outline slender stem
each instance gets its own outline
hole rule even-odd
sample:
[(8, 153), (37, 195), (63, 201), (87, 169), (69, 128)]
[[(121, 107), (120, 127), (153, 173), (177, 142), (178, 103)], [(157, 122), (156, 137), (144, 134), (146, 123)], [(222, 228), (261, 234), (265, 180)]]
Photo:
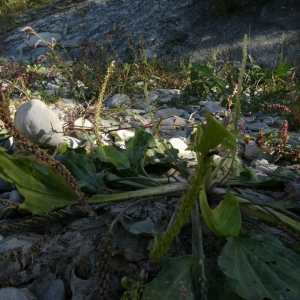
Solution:
[(155, 200), (151, 197), (150, 199), (148, 198), (141, 199), (130, 204), (119, 213), (118, 215), (113, 221), (110, 226), (109, 231), (112, 232), (113, 232), (114, 228), (116, 224), (128, 209), (132, 208), (134, 206), (146, 201), (148, 201)]
[(90, 203), (104, 203), (108, 202), (111, 203), (123, 201), (128, 200), (134, 198), (149, 196), (154, 196), (166, 194), (174, 192), (178, 192), (185, 191), (188, 187), (188, 183), (180, 182), (176, 182), (178, 183), (174, 183), (162, 186), (147, 188), (149, 189), (144, 189), (140, 190), (108, 195), (95, 195), (88, 199), (87, 202)]
[(146, 81), (144, 84), (144, 91), (145, 97), (147, 104), (152, 125), (155, 133), (165, 149), (171, 159), (176, 167), (177, 167), (178, 171), (180, 171), (181, 175), (188, 181), (188, 177), (187, 177), (179, 166), (178, 164), (167, 147), (165, 143), (161, 137), (155, 124), (153, 116), (150, 105), (149, 97), (147, 87), (148, 85)]
[(230, 156), (231, 152), (231, 151), (227, 153), (220, 161), (214, 170), (211, 175), (211, 179), (212, 181), (215, 177), (216, 179), (217, 174), (224, 163), (229, 156)]

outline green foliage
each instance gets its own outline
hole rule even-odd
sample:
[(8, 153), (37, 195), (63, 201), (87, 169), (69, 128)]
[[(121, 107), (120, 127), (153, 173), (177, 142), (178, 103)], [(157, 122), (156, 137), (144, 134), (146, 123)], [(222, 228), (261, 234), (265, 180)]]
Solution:
[(218, 260), (218, 263), (222, 271), (226, 276), (226, 280), (231, 290), (244, 299), (254, 300), (259, 299), (300, 299), (299, 280), (300, 256), (293, 251), (288, 249), (277, 239), (268, 234), (259, 232), (251, 231), (239, 235), (238, 237), (232, 237), (227, 239), (228, 241), (222, 250)]
[(253, 58), (249, 55), (249, 63), (246, 67), (246, 71), (244, 79), (244, 90), (250, 94), (251, 99), (250, 103), (243, 102), (243, 110), (256, 110), (267, 109), (268, 106), (272, 104), (280, 104), (290, 106), (294, 101), (294, 95), (297, 94), (296, 87), (295, 68), (287, 64), (286, 61), (280, 61), (280, 63), (271, 70), (267, 69), (263, 70)]
[(83, 191), (94, 192), (96, 193), (99, 189), (105, 188), (104, 184), (103, 179), (105, 175), (104, 172), (97, 173), (95, 167), (93, 163), (86, 155), (80, 154), (75, 153), (72, 149), (63, 154), (59, 154), (54, 158), (59, 161), (67, 167), (67, 168), (75, 178), (79, 186)]
[(217, 71), (211, 63), (197, 63), (191, 67), (190, 72), (190, 85), (186, 88), (185, 93), (192, 95), (197, 96), (201, 98), (206, 95), (212, 91), (217, 94), (220, 95), (225, 91), (226, 87), (226, 81), (222, 77), (217, 74)]
[(238, 235), (241, 227), (241, 214), (238, 201), (233, 194), (226, 189), (226, 194), (225, 199), (220, 202), (212, 211), (208, 205), (206, 193), (204, 189), (202, 189), (199, 196), (200, 208), (201, 208), (202, 216), (206, 224), (209, 228), (215, 235), (223, 237), (236, 236)]
[[(285, 281), (288, 272), (294, 276), (293, 266), (298, 266), (298, 257), (284, 249), (268, 235), (248, 234), (240, 234), (241, 224), (241, 210), (245, 213), (272, 223), (290, 227), (296, 232), (300, 232), (299, 218), (285, 209), (290, 208), (298, 208), (297, 204), (286, 201), (264, 204), (246, 198), (222, 188), (232, 185), (243, 185), (255, 187), (270, 186), (283, 187), (287, 179), (295, 179), (283, 168), (278, 168), (271, 178), (264, 182), (259, 181), (255, 173), (236, 158), (236, 140), (240, 138), (235, 131), (230, 131), (210, 115), (206, 114), (207, 125), (197, 124), (195, 142), (188, 148), (196, 152), (198, 163), (188, 182), (167, 184), (166, 179), (152, 179), (147, 173), (147, 167), (157, 170), (174, 168), (187, 175), (187, 164), (178, 158), (178, 152), (168, 142), (155, 140), (152, 135), (136, 127), (135, 136), (126, 142), (126, 150), (122, 151), (110, 145), (92, 148), (89, 156), (72, 150), (65, 151), (56, 157), (60, 161), (70, 170), (82, 190), (86, 192), (87, 203), (112, 203), (134, 198), (184, 192), (172, 223), (151, 248), (150, 259), (161, 264), (162, 270), (154, 281), (146, 286), (143, 299), (195, 299), (192, 281), (191, 266), (196, 259), (186, 256), (175, 259), (162, 258), (163, 254), (168, 250), (174, 238), (185, 224), (200, 197), (201, 214), (206, 224), (215, 235), (222, 237), (229, 237), (218, 262), (224, 274), (224, 290), (229, 290), (230, 299), (238, 299), (242, 297), (248, 299), (276, 298), (281, 292), (287, 300), (292, 292), (298, 297), (295, 287), (295, 280)], [(141, 90), (140, 81), (151, 81), (150, 88), (176, 88), (185, 89), (184, 94), (226, 101), (237, 93), (234, 116), (235, 126), (240, 112), (240, 92), (248, 92), (251, 96), (251, 105), (259, 105), (263, 107), (272, 97), (299, 107), (298, 99), (300, 87), (294, 78), (295, 70), (282, 61), (272, 70), (264, 70), (249, 56), (249, 64), (244, 72), (246, 58), (245, 54), (241, 70), (226, 61), (222, 67), (216, 63), (216, 53), (210, 62), (192, 64), (181, 60), (178, 64), (173, 65), (154, 59), (146, 59), (142, 48), (133, 53), (132, 60), (125, 63), (119, 60), (107, 93), (117, 92), (136, 93)], [(25, 198), (25, 202), (19, 206), (35, 214), (42, 214), (58, 208), (77, 203), (78, 198), (62, 177), (48, 165), (33, 158), (10, 158), (0, 148), (0, 174), (3, 179), (15, 185)], [(71, 84), (73, 93), (78, 95), (78, 100), (85, 100), (97, 95), (110, 59), (103, 51), (91, 59), (85, 59), (84, 53), (72, 67), (61, 60), (52, 43), (48, 62), (53, 62), (53, 71), (60, 71)], [(44, 76), (42, 66), (38, 65), (26, 66), (14, 62), (0, 76), (16, 79), (21, 86), (21, 95), (30, 95), (33, 91), (32, 83)], [(145, 233), (152, 234), (157, 227), (148, 219), (132, 224), (121, 219), (124, 228), (135, 234)], [(205, 277), (208, 273), (204, 267), (204, 257), (203, 252), (198, 264), (192, 266), (202, 271), (202, 282), (194, 281), (195, 285), (201, 285), (201, 291), (205, 291)], [(213, 161), (213, 154), (219, 143), (230, 150), (227, 157)], [(132, 290), (138, 295), (139, 284), (129, 280), (125, 282), (127, 291)], [(220, 5), (229, 7), (237, 1), (219, 0)], [(300, 122), (300, 110), (293, 109), (293, 117)], [(124, 188), (129, 187), (140, 190), (118, 193)], [(89, 87), (88, 91), (76, 83), (78, 79)], [(252, 295), (251, 283), (257, 286), (259, 291)], [(196, 246), (202, 248), (202, 240), (197, 236)], [(101, 193), (109, 188), (114, 188), (114, 193)], [(201, 222), (198, 216), (198, 222), (193, 222), (193, 226), (200, 226)], [(276, 277), (276, 286), (271, 282), (271, 277)], [(277, 253), (283, 253), (283, 259), (277, 257)], [(88, 47), (93, 47), (94, 43), (90, 41)], [(241, 6), (248, 1), (240, 1)], [(235, 92), (237, 82), (239, 91)], [(276, 263), (271, 259), (276, 256)], [(281, 269), (277, 270), (277, 262)], [(210, 197), (217, 194), (218, 198)]]
[(207, 123), (204, 127), (205, 127), (205, 133), (203, 138), (199, 144), (192, 145), (188, 147), (188, 149), (207, 154), (210, 151), (214, 151), (219, 144), (224, 146), (229, 149), (233, 149), (235, 147), (237, 135), (229, 131), (223, 126), (214, 119), (214, 117), (207, 113), (205, 115)]
[[(150, 149), (155, 147), (156, 145), (155, 141), (151, 134), (150, 134), (136, 126), (135, 130), (135, 134), (133, 138), (131, 138), (127, 141), (125, 143), (126, 148), (125, 153), (128, 157), (132, 165), (136, 168), (139, 173), (143, 173), (144, 171), (143, 164), (143, 160), (146, 152), (150, 147)], [(139, 147), (135, 146), (139, 145)]]
[(25, 202), (19, 206), (21, 208), (27, 210), (35, 214), (40, 214), (45, 213), (60, 207), (74, 204), (78, 202), (78, 198), (72, 189), (62, 176), (59, 175), (55, 170), (45, 163), (29, 157), (10, 158), (5, 152), (3, 148), (0, 148), (0, 170), (1, 178), (8, 182), (14, 182), (18, 190), (25, 198)]
[(18, 16), (23, 12), (38, 5), (46, 3), (52, 1), (50, 0), (0, 0), (0, 35), (5, 34), (9, 31), (10, 31), (20, 26), (20, 24), (17, 19)]
[(186, 255), (181, 257), (176, 258), (172, 258), (164, 257), (160, 260), (161, 270), (157, 276), (157, 277), (153, 279), (151, 283), (146, 284), (142, 300), (154, 300), (158, 299), (167, 300), (171, 299), (178, 300), (192, 300), (196, 299), (194, 292), (191, 268), (193, 263), (193, 255)]

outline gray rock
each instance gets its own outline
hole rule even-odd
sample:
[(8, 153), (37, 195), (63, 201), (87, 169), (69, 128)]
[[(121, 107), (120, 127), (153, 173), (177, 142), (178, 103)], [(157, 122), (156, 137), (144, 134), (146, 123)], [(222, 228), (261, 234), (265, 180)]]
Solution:
[(266, 174), (268, 175), (272, 175), (276, 170), (278, 167), (277, 165), (273, 164), (269, 164), (265, 165), (257, 165), (255, 169), (259, 171), (261, 171)]
[(25, 199), (19, 192), (18, 190), (14, 190), (10, 192), (9, 200), (10, 200), (19, 204), (23, 203)]
[(26, 295), (16, 288), (12, 287), (7, 287), (0, 289), (0, 299), (3, 300), (30, 300), (35, 298), (30, 298), (26, 296)]
[(165, 119), (166, 118), (172, 117), (176, 115), (177, 116), (182, 116), (184, 114), (184, 110), (175, 108), (164, 108), (166, 109), (161, 109), (156, 112), (155, 115), (156, 117)]
[(131, 127), (143, 127), (144, 124), (142, 122), (134, 121), (130, 121), (129, 123)]
[(24, 234), (22, 233), (18, 233), (16, 234), (12, 234), (0, 241), (0, 254), (2, 254), (6, 252), (20, 247), (25, 251), (25, 250), (30, 248), (35, 241), (41, 237), (40, 235), (32, 233), (28, 233)]
[(251, 98), (250, 94), (243, 92), (241, 96), (241, 100), (246, 102), (249, 103), (251, 102)]
[(254, 141), (249, 141), (248, 145), (246, 142), (245, 147), (245, 159), (250, 161), (254, 159), (265, 159), (270, 162), (273, 161), (273, 157), (270, 155), (261, 151), (261, 150), (256, 144)]
[(268, 175), (272, 175), (276, 170), (278, 167), (278, 165), (272, 164), (271, 164), (265, 159), (256, 159), (252, 161), (250, 165), (252, 167), (256, 170), (260, 171)]
[(175, 127), (173, 128), (184, 127), (186, 126), (186, 121), (184, 119), (180, 118), (166, 118), (165, 120), (164, 118), (160, 124), (163, 126), (165, 126), (169, 125)]
[[(80, 9), (85, 9), (84, 20), (78, 20), (77, 1), (69, 1), (62, 7), (55, 1), (39, 7), (35, 7), (22, 15), (15, 21), (32, 26), (46, 41), (50, 41), (53, 36), (63, 47), (56, 47), (56, 51), (62, 54), (67, 51), (70, 57), (74, 57), (83, 50), (76, 46), (85, 40), (94, 40), (98, 45), (111, 44), (114, 52), (119, 53), (125, 52), (128, 48), (126, 33), (131, 33), (136, 41), (142, 31), (145, 44), (145, 55), (153, 57), (167, 55), (171, 57), (192, 57), (203, 60), (210, 58), (210, 52), (218, 50), (221, 56), (227, 52), (228, 44), (232, 44), (231, 58), (235, 61), (241, 61), (241, 50), (242, 38), (239, 32), (248, 32), (250, 24), (255, 24), (251, 31), (251, 53), (259, 62), (272, 68), (274, 64), (274, 57), (278, 57), (278, 47), (282, 45), (282, 50), (290, 63), (298, 53), (299, 7), (298, 1), (294, 1), (292, 5), (287, 6), (283, 9), (281, 0), (269, 1), (252, 1), (248, 3), (246, 9), (238, 9), (229, 15), (223, 14), (217, 15), (209, 2), (204, 0), (173, 1), (173, 0), (144, 3), (140, 1), (130, 0), (126, 1), (80, 1)], [(7, 34), (2, 38), (7, 50), (5, 56), (9, 58), (14, 55), (17, 60), (25, 58), (34, 60), (39, 54), (46, 54), (48, 50), (42, 42), (38, 48), (32, 47), (39, 37), (33, 36), (25, 38), (26, 34), (19, 28)], [(112, 24), (122, 24), (119, 34), (110, 34), (108, 38), (105, 33), (112, 28)], [(285, 37), (288, 43), (282, 44), (282, 32), (285, 32)], [(91, 47), (85, 47), (84, 52), (89, 54)], [(98, 50), (94, 44), (92, 51)], [(186, 36), (182, 43), (182, 34)], [(141, 9), (147, 13), (141, 14)], [(194, 21), (201, 18), (201, 22)], [(120, 33), (125, 31), (124, 37)]]
[[(4, 205), (0, 205), (0, 219), (11, 218), (18, 216), (19, 213), (25, 216), (30, 214), (28, 211), (21, 209), (17, 211), (17, 210), (10, 208), (9, 208)], [(3, 199), (7, 199), (14, 202), (19, 204), (23, 203), (25, 199), (24, 198), (19, 192), (18, 190), (12, 190), (11, 192), (7, 192), (0, 195), (0, 198)]]
[(261, 129), (269, 129), (269, 126), (267, 124), (263, 123), (249, 123), (251, 124), (247, 124), (245, 127), (245, 129), (251, 130), (252, 131), (257, 132)]
[(130, 100), (128, 96), (125, 94), (115, 94), (115, 95), (108, 99), (106, 103), (107, 106), (110, 107), (120, 107), (124, 102), (128, 102)]
[(207, 101), (204, 106), (205, 112), (207, 112), (211, 114), (213, 114), (217, 112), (218, 111), (227, 111), (227, 109), (221, 106), (218, 102), (212, 101)]
[(157, 91), (162, 94), (167, 95), (178, 95), (182, 92), (180, 90), (176, 89), (158, 89), (154, 90)]
[[(12, 218), (15, 217), (15, 210), (6, 206), (2, 204), (0, 204), (0, 219)], [(3, 199), (11, 200), (10, 198), (11, 192), (5, 192), (0, 195), (0, 198)]]
[(251, 167), (256, 168), (256, 166), (262, 165), (266, 165), (269, 164), (268, 160), (264, 159), (254, 159), (250, 164)]
[(261, 121), (261, 122), (268, 125), (273, 125), (274, 123), (274, 118), (270, 116), (268, 116)]
[(290, 132), (289, 138), (287, 143), (293, 147), (298, 148), (300, 147), (300, 134), (297, 132), (292, 132), (291, 134)]
[(42, 101), (38, 100), (32, 100), (21, 105), (17, 110), (15, 117), (15, 124), (22, 134), (31, 142), (45, 148), (50, 147), (55, 147), (60, 143), (63, 132), (62, 126), (60, 121), (56, 114), (49, 109)]
[(127, 109), (127, 113), (138, 114), (138, 115), (145, 114), (145, 111), (140, 109)]
[(63, 281), (59, 279), (56, 280), (52, 282), (51, 283), (46, 291), (45, 290), (45, 295), (42, 300), (64, 300), (65, 298), (65, 289)]
[(242, 117), (242, 120), (240, 121), (244, 121), (246, 123), (251, 123), (257, 118), (255, 116), (251, 116), (249, 117)]
[(284, 121), (284, 120), (280, 118), (276, 118), (274, 121), (275, 124), (280, 127), (283, 125)]
[(9, 199), (10, 197), (10, 193), (12, 192), (5, 192), (1, 194), (0, 197), (2, 199)]
[(8, 149), (12, 146), (13, 142), (13, 137), (9, 137), (8, 139), (3, 137), (0, 137), (0, 147), (2, 147), (6, 149)]
[(107, 127), (105, 128), (110, 128), (115, 127), (116, 123), (113, 119), (102, 119), (99, 121), (99, 125), (102, 126)]
[(204, 121), (205, 118), (198, 113), (194, 113), (192, 116), (192, 118), (194, 118), (196, 120)]
[(167, 103), (171, 101), (173, 98), (172, 96), (167, 96), (169, 97), (165, 97), (158, 100), (160, 101), (157, 101), (161, 104)]
[(155, 91), (151, 91), (150, 93), (149, 91), (149, 99), (150, 103), (154, 102), (155, 101), (159, 98), (159, 92)]
[(0, 191), (6, 191), (11, 190), (11, 184), (6, 182), (1, 178), (0, 179)]
[(75, 107), (76, 103), (74, 99), (66, 98), (61, 98), (60, 100), (69, 106), (73, 108)]

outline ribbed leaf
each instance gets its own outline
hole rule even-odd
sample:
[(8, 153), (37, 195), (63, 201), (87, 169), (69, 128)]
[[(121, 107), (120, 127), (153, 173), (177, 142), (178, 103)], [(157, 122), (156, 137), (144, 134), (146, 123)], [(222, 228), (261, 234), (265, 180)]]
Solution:
[(220, 202), (212, 211), (208, 204), (205, 189), (203, 188), (200, 193), (200, 206), (202, 215), (205, 222), (212, 232), (218, 236), (225, 237), (238, 235), (240, 230), (241, 224), (241, 214), (238, 201), (233, 194), (226, 190), (226, 194), (225, 199)]
[(195, 298), (193, 290), (193, 283), (191, 273), (191, 269), (193, 261), (193, 255), (187, 255), (177, 258), (173, 258), (163, 257), (160, 262), (161, 270), (157, 276), (149, 283), (145, 285), (145, 289), (143, 295), (142, 300), (194, 300)]
[(77, 203), (78, 199), (72, 188), (68, 184), (63, 177), (55, 171), (52, 167), (45, 163), (39, 165), (28, 157), (11, 158), (6, 154), (4, 149), (0, 147), (0, 177), (9, 182), (14, 182), (18, 190), (25, 198), (25, 202), (19, 206), (22, 208), (36, 214), (40, 214), (45, 213), (57, 208)]
[(263, 299), (276, 299), (293, 300), (300, 299), (299, 279), (300, 269), (300, 256), (291, 250), (285, 248), (283, 244), (274, 237), (268, 234), (253, 231), (244, 233), (237, 237), (228, 238), (228, 242), (222, 250), (218, 260), (218, 264), (225, 275), (228, 283), (232, 290), (244, 299), (252, 300)]

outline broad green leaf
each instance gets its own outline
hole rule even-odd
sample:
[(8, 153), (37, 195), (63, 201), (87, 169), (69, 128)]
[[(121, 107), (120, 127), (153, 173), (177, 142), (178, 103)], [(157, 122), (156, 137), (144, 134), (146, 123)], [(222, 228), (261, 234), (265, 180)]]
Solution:
[(278, 167), (275, 171), (271, 176), (270, 179), (273, 179), (279, 182), (279, 181), (286, 182), (288, 180), (296, 180), (298, 177), (299, 176), (292, 171), (286, 168), (282, 167)]
[(238, 235), (240, 230), (241, 224), (241, 214), (238, 201), (235, 196), (226, 189), (226, 195), (224, 200), (222, 200), (212, 211), (210, 208), (207, 201), (206, 192), (204, 188), (202, 188), (200, 194), (200, 206), (202, 215), (204, 220), (206, 224), (215, 235), (223, 237), (234, 236)]
[(127, 155), (130, 161), (132, 166), (136, 168), (139, 174), (143, 174), (144, 173), (141, 165), (145, 156), (146, 151), (150, 148), (154, 148), (156, 145), (155, 141), (151, 134), (145, 131), (144, 131), (138, 127), (136, 127), (134, 137), (133, 137), (129, 139), (125, 142), (126, 150), (124, 151), (125, 155)]
[(114, 147), (112, 146), (106, 145), (102, 147), (96, 147), (92, 149), (93, 156), (101, 162), (106, 167), (113, 170), (118, 170), (129, 169), (131, 166), (128, 158), (125, 154), (118, 150)]
[(95, 167), (93, 163), (87, 156), (82, 154), (78, 154), (71, 150), (70, 150), (65, 153), (57, 155), (55, 158), (67, 167), (67, 168), (75, 178), (80, 188), (84, 188), (90, 191), (96, 191), (100, 188), (105, 186), (103, 180), (104, 172), (100, 173), (96, 173)]
[(75, 204), (79, 201), (73, 190), (61, 175), (56, 172), (52, 167), (45, 163), (40, 166), (27, 157), (11, 158), (6, 154), (4, 149), (0, 147), (0, 177), (9, 182), (14, 182), (18, 190), (25, 198), (25, 202), (19, 206), (21, 208), (27, 210), (35, 214), (39, 214), (46, 213), (60, 207)]
[(188, 147), (189, 150), (192, 150), (200, 152), (204, 152), (206, 153), (213, 149), (214, 149), (220, 144), (221, 144), (229, 149), (233, 149), (236, 143), (237, 135), (228, 131), (224, 126), (216, 121), (213, 116), (208, 113), (205, 114), (207, 123), (206, 128), (204, 136), (199, 145), (196, 145)]
[(244, 233), (237, 237), (229, 237), (227, 243), (222, 250), (218, 260), (218, 264), (225, 275), (228, 283), (232, 290), (244, 299), (252, 300), (263, 299), (274, 299), (295, 300), (300, 299), (299, 279), (300, 261), (300, 256), (293, 251), (288, 249), (278, 240), (274, 237), (268, 234), (252, 231)]
[[(279, 224), (279, 225), (288, 227), (292, 228), (295, 232), (300, 233), (300, 223), (289, 217), (272, 209), (273, 208), (267, 208), (263, 209), (259, 206), (254, 204), (251, 208), (246, 206), (241, 206), (241, 210), (248, 215), (255, 216), (253, 217), (258, 218), (274, 224)], [(273, 206), (271, 202), (269, 206)]]
[[(256, 182), (260, 182), (254, 170), (249, 169), (246, 165), (237, 158), (235, 158), (233, 166), (233, 168), (227, 178), (227, 180), (236, 180), (241, 181)], [(222, 166), (219, 171), (216, 178), (219, 179), (223, 178), (225, 174), (227, 174), (232, 162), (232, 157), (228, 157), (223, 163)], [(215, 168), (218, 164), (222, 159), (223, 158), (219, 157), (213, 160), (213, 165)]]
[[(156, 140), (155, 141), (155, 147), (147, 150), (146, 153), (145, 167), (151, 166), (151, 165), (156, 167), (154, 168), (165, 168), (169, 169), (173, 168), (179, 171), (180, 171), (180, 168), (187, 176), (188, 172), (187, 165), (187, 161), (179, 158), (178, 155), (179, 151), (177, 149), (173, 148), (172, 144), (166, 141), (164, 141), (164, 142), (167, 147), (173, 158), (173, 159), (170, 157), (164, 146), (160, 141)], [(176, 165), (173, 160), (174, 158), (177, 164), (177, 165)], [(177, 167), (178, 164), (179, 168)]]
[[(101, 163), (102, 167), (110, 172), (106, 172), (106, 183), (108, 186), (110, 181), (114, 181), (112, 188), (116, 188), (118, 185), (118, 181), (122, 186), (126, 185), (135, 188), (144, 188), (161, 185), (151, 178), (142, 176), (138, 173), (136, 168), (130, 166), (130, 162), (127, 156), (123, 153), (119, 151), (113, 146), (103, 146), (102, 148), (96, 147), (92, 149), (93, 157)], [(123, 178), (130, 178), (125, 180), (118, 180)]]
[[(137, 188), (138, 189), (151, 187), (156, 186), (161, 186), (161, 184), (154, 179), (153, 179), (149, 177), (145, 177), (140, 175), (136, 172), (135, 168), (132, 168), (128, 169), (124, 169), (119, 171), (115, 171), (110, 173), (106, 172), (106, 183), (108, 187), (112, 184), (111, 188), (115, 188), (114, 189), (118, 187), (118, 182), (123, 186), (125, 185), (133, 188)], [(125, 179), (123, 180), (119, 180), (123, 178)]]
[(286, 76), (289, 71), (292, 72), (294, 68), (292, 66), (288, 65), (287, 65), (286, 61), (282, 61), (279, 65), (275, 70), (274, 73), (274, 77), (277, 78), (281, 77)]
[[(288, 179), (293, 179), (297, 178), (297, 175), (291, 171), (287, 169), (279, 166), (268, 180), (261, 181), (257, 176), (254, 170), (249, 168), (242, 162), (237, 158), (236, 158), (234, 162), (233, 168), (229, 175), (224, 182), (224, 184), (229, 185), (238, 185), (260, 187), (283, 187)], [(216, 178), (221, 179), (226, 174), (229, 169), (231, 164), (232, 158), (226, 159), (218, 173)], [(216, 166), (220, 162), (222, 158), (215, 158), (213, 165)]]
[(145, 289), (143, 295), (142, 300), (192, 300), (196, 299), (194, 295), (193, 286), (193, 282), (191, 272), (193, 261), (193, 255), (185, 255), (185, 256), (174, 258), (163, 257), (160, 262), (161, 269), (158, 275), (149, 283), (145, 285)]

